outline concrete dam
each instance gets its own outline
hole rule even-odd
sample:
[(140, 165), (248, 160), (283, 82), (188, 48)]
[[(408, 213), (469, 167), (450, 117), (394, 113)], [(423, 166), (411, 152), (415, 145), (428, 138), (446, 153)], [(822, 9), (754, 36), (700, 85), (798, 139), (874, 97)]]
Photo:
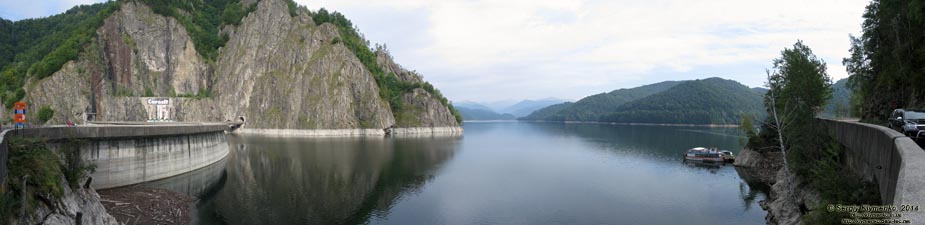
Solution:
[[(211, 165), (224, 159), (229, 153), (229, 147), (224, 134), (232, 125), (223, 123), (98, 123), (90, 125), (74, 127), (60, 126), (27, 129), (11, 130), (0, 136), (0, 142), (7, 138), (18, 137), (30, 137), (43, 138), (49, 141), (49, 147), (56, 149), (62, 141), (72, 139), (82, 140), (79, 148), (82, 160), (95, 164), (95, 171), (90, 175), (92, 179), (91, 186), (96, 189), (105, 189), (153, 181), (186, 173)], [(1, 174), (5, 177), (8, 152), (4, 142), (0, 146), (0, 153), (3, 170)]]

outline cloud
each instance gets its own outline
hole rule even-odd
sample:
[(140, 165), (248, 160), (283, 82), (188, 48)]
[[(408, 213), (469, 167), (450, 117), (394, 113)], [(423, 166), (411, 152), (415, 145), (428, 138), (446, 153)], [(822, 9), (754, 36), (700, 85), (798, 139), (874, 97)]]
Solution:
[[(495, 100), (527, 98), (561, 97), (575, 99), (591, 94), (666, 80), (693, 79), (716, 76), (734, 79), (751, 86), (760, 86), (772, 59), (779, 56), (781, 50), (801, 39), (828, 63), (829, 73), (836, 79), (848, 76), (839, 62), (849, 53), (848, 33), (859, 33), (862, 13), (868, 0), (823, 0), (815, 1), (781, 0), (777, 1), (697, 0), (612, 1), (604, 0), (443, 0), (439, 1), (421, 0), (296, 0), (302, 5), (315, 9), (323, 7), (342, 12), (356, 24), (371, 42), (386, 44), (398, 62), (410, 69), (416, 70), (453, 100)], [(46, 16), (62, 12), (75, 5), (95, 2), (99, 0), (33, 1), (0, 0), (0, 17), (18, 19)]]
[(62, 13), (71, 8), (78, 5), (83, 5), (104, 2), (106, 0), (67, 0), (57, 1), (37, 0), (31, 1), (9, 0), (0, 0), (0, 17), (10, 20), (18, 20), (30, 18), (36, 18), (45, 17), (57, 14)]
[[(801, 39), (829, 64), (829, 73), (836, 79), (847, 77), (841, 65), (841, 58), (848, 55), (848, 33), (858, 33), (866, 0), (842, 1), (829, 0), (817, 1), (782, 0), (778, 1), (748, 1), (734, 0), (700, 1), (664, 0), (650, 1), (602, 1), (512, 0), (506, 1), (472, 0), (419, 1), (415, 0), (341, 1), (322, 1), (300, 2), (312, 8), (324, 7), (344, 12), (351, 18), (355, 17), (352, 12), (372, 13), (379, 20), (391, 21), (388, 27), (365, 27), (366, 21), (354, 21), (363, 31), (396, 29), (406, 23), (428, 25), (403, 34), (427, 36), (413, 45), (405, 44), (391, 50), (401, 64), (418, 70), (452, 97), (473, 100), (503, 96), (518, 98), (540, 98), (554, 93), (574, 98), (594, 93), (669, 79), (694, 79), (723, 74), (708, 74), (728, 68), (727, 78), (736, 78), (747, 85), (760, 86), (764, 77), (764, 71), (781, 51)], [(390, 16), (395, 11), (420, 15), (415, 19), (427, 22), (404, 20)], [(368, 35), (373, 42), (390, 42), (403, 37), (376, 38), (380, 35)]]
[[(699, 1), (663, 0), (650, 1), (550, 0), (454, 0), (432, 1), (403, 0), (360, 1), (322, 0), (299, 2), (311, 8), (324, 7), (343, 12), (350, 18), (357, 18), (352, 12), (374, 13), (361, 15), (354, 21), (365, 33), (382, 33), (368, 36), (373, 42), (387, 42), (397, 60), (407, 67), (417, 69), (452, 98), (463, 100), (518, 98), (540, 98), (550, 96), (577, 98), (590, 94), (669, 79), (693, 79), (714, 76), (732, 78), (751, 86), (760, 86), (771, 60), (779, 55), (781, 50), (801, 39), (829, 64), (829, 72), (835, 79), (847, 77), (840, 59), (848, 55), (848, 33), (858, 33), (866, 0), (842, 1), (829, 0), (815, 1), (782, 0), (778, 1), (749, 1), (733, 0)], [(390, 45), (405, 39), (408, 35), (423, 35), (427, 38), (411, 38), (419, 41), (412, 44)], [(368, 21), (389, 21), (389, 25), (367, 27)], [(391, 17), (392, 13), (419, 15), (415, 17)], [(414, 25), (414, 31), (403, 28), (408, 24)], [(389, 36), (389, 30), (403, 30)]]

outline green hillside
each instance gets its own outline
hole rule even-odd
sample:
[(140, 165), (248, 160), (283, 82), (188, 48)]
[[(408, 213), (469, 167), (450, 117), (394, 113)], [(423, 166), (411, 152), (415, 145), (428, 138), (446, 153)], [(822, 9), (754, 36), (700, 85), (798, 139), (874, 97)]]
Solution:
[(741, 121), (742, 115), (749, 115), (753, 117), (763, 117), (764, 111), (760, 89), (752, 89), (735, 81), (718, 78), (688, 81), (669, 81), (627, 89), (621, 89), (608, 93), (593, 95), (585, 98), (575, 103), (562, 103), (538, 110), (532, 114), (521, 119), (528, 120), (567, 121), (588, 121), (634, 123), (700, 124), (737, 124)]
[(838, 117), (848, 117), (850, 113), (850, 106), (851, 90), (847, 85), (848, 78), (842, 79), (832, 84), (832, 98), (826, 104), (823, 113), (820, 115), (823, 117), (827, 117), (831, 118)]
[(613, 112), (601, 116), (599, 120), (606, 122), (635, 123), (699, 124), (737, 124), (741, 122), (743, 114), (753, 117), (763, 117), (764, 109), (762, 102), (762, 96), (749, 88), (735, 81), (718, 78), (708, 78), (708, 79), (688, 81), (677, 85), (667, 90), (624, 104)]
[(63, 13), (43, 18), (18, 20), (14, 22), (0, 18), (0, 63), (0, 97), (4, 102), (6, 108), (12, 107), (13, 103), (21, 99), (25, 96), (23, 85), (28, 77), (27, 74), (41, 78), (47, 77), (62, 67), (67, 61), (76, 59), (79, 53), (90, 41), (95, 35), (96, 28), (100, 26), (105, 18), (118, 8), (118, 2), (108, 2), (98, 4), (77, 6)]
[(598, 94), (586, 97), (574, 103), (568, 104), (564, 103), (555, 105), (538, 110), (522, 119), (528, 120), (572, 121), (593, 121), (598, 120), (600, 115), (615, 111), (619, 107), (624, 104), (668, 89), (678, 85), (682, 81), (667, 81), (628, 89), (620, 89), (605, 93)]
[(525, 117), (519, 118), (517, 119), (524, 120), (563, 120), (557, 116), (560, 112), (571, 107), (576, 103), (568, 102), (563, 103), (557, 104), (545, 107), (537, 110), (533, 112), (529, 115)]

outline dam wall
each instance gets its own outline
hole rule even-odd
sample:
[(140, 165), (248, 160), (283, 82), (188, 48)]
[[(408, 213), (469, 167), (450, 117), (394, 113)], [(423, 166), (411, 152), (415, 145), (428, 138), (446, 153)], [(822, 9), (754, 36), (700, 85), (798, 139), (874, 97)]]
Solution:
[[(95, 165), (95, 171), (90, 175), (92, 179), (91, 186), (96, 189), (104, 189), (129, 185), (152, 181), (187, 173), (220, 161), (229, 155), (229, 149), (225, 134), (226, 124), (192, 123), (148, 124), (128, 123), (126, 124), (110, 124), (73, 127), (60, 126), (11, 130), (5, 134), (5, 138), (18, 137), (43, 138), (48, 141), (50, 148), (61, 151), (61, 144), (70, 140), (78, 140), (81, 159)], [(0, 159), (6, 159), (8, 153), (5, 148), (6, 143), (0, 143)], [(2, 160), (5, 168), (6, 160)]]

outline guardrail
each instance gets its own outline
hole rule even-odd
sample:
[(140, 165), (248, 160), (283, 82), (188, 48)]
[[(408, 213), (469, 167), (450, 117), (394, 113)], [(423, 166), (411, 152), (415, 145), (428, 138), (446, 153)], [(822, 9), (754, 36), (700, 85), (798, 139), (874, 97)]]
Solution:
[[(850, 121), (843, 121), (819, 118), (838, 142), (847, 147), (845, 153), (847, 166), (867, 178), (874, 178), (879, 187), (883, 204), (900, 205), (904, 204), (925, 206), (925, 182), (925, 152), (910, 138), (894, 130), (881, 126)], [(921, 211), (903, 214), (903, 219), (909, 219), (916, 223), (925, 222), (925, 212)]]

